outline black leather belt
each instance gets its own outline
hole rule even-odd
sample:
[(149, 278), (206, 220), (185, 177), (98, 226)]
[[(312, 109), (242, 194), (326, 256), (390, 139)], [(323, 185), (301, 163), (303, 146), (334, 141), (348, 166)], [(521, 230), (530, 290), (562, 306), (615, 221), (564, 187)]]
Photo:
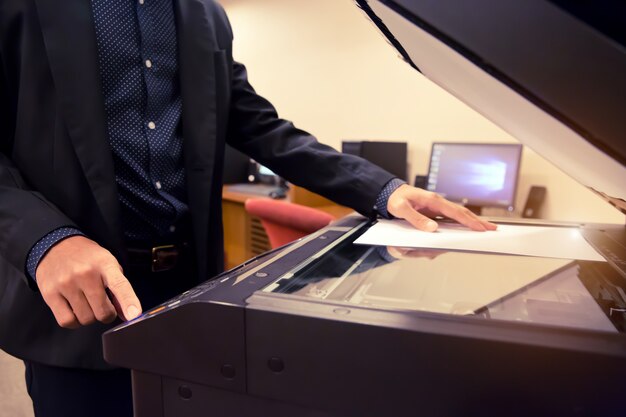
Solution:
[(129, 267), (154, 272), (162, 272), (174, 269), (179, 263), (184, 254), (188, 251), (188, 247), (187, 243), (180, 243), (178, 244), (164, 244), (156, 246), (140, 248), (130, 247), (126, 250), (128, 251)]

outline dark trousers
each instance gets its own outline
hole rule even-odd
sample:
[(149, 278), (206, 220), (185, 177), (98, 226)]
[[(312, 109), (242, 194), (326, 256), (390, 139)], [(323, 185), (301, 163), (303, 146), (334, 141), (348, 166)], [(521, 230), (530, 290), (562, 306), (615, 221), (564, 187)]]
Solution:
[[(130, 371), (123, 369), (103, 371), (58, 367), (29, 362), (25, 362), (26, 368), (26, 386), (33, 403), (36, 417), (132, 417), (132, 396)], [(144, 312), (198, 284), (192, 257), (186, 256), (174, 270), (156, 273), (148, 272), (145, 268), (137, 269), (130, 267), (125, 272), (131, 279), (135, 291), (141, 302)]]
[(103, 371), (55, 367), (25, 361), (26, 369), (26, 384), (28, 392), (32, 399), (36, 417), (133, 417), (130, 371), (123, 369)]

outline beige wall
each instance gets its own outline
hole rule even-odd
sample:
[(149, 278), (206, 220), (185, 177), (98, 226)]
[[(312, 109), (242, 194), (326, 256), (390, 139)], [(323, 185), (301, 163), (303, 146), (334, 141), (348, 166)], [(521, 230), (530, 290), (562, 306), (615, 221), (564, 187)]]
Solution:
[[(431, 142), (436, 141), (483, 141), (516, 143), (514, 138), (417, 73), (397, 58), (396, 53), (350, 0), (221, 0), (228, 13), (235, 32), (234, 56), (248, 67), (251, 82), (259, 92), (275, 104), (281, 115), (317, 136), (321, 142), (340, 150), (342, 139), (403, 140), (409, 143), (410, 176), (427, 172)], [(624, 216), (529, 149), (525, 147), (517, 203), (522, 206), (531, 185), (545, 185), (549, 190), (543, 213), (544, 218), (569, 221), (624, 222)]]

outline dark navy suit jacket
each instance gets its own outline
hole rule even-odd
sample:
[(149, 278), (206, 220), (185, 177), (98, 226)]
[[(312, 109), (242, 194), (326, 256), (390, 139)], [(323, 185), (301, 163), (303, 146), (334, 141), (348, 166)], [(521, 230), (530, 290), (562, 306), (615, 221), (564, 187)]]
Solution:
[[(25, 259), (33, 244), (50, 231), (63, 226), (75, 226), (114, 254), (124, 267), (126, 257), (119, 220), (119, 206), (110, 147), (107, 136), (94, 29), (90, 0), (1, 0), (0, 5), (0, 347), (17, 357), (52, 365), (104, 369), (100, 334), (110, 326), (97, 324), (72, 331), (60, 328), (40, 295), (25, 276)], [(378, 194), (392, 175), (358, 158), (342, 155), (319, 143), (310, 135), (278, 117), (272, 105), (255, 92), (248, 82), (245, 68), (232, 59), (232, 33), (224, 11), (213, 0), (175, 0), (179, 48), (180, 77), (183, 106), (184, 161), (187, 175), (188, 196), (198, 261), (199, 281), (221, 272), (223, 256), (221, 197), (224, 145), (229, 143), (289, 180), (367, 215), (371, 215)]]

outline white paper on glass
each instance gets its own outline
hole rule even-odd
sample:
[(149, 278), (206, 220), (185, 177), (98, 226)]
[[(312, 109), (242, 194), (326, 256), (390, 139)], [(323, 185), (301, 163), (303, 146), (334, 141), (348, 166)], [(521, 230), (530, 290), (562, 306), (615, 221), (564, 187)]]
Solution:
[(577, 227), (555, 227), (520, 225), (499, 225), (496, 231), (476, 232), (457, 224), (441, 223), (438, 230), (433, 233), (419, 231), (404, 220), (383, 220), (379, 221), (355, 241), (356, 244), (378, 245), (402, 247), (442, 249), (519, 255), (578, 260), (601, 261), (606, 261), (584, 238)]

